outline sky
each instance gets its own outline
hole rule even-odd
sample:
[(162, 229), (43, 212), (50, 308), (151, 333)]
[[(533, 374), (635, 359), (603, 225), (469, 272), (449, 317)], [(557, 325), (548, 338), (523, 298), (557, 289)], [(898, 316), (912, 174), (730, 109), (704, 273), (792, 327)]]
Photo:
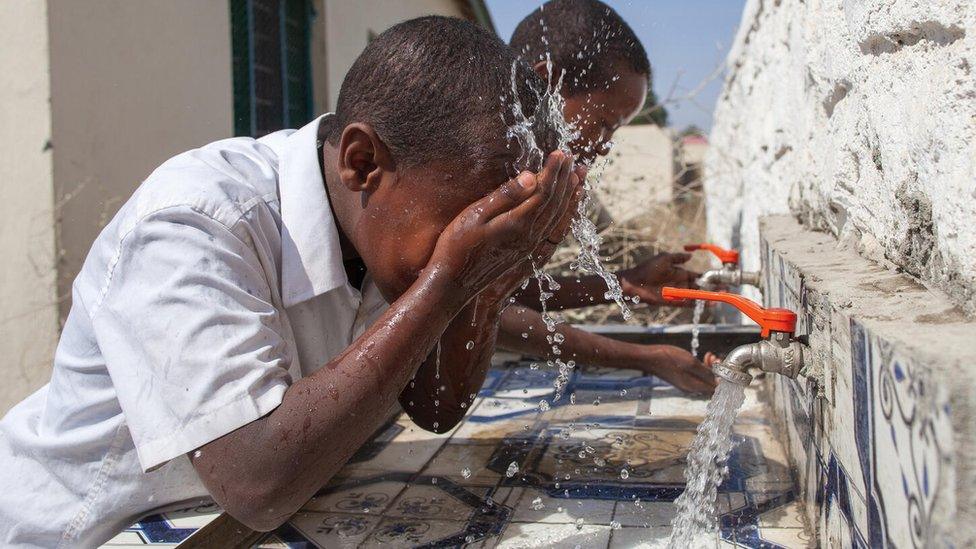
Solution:
[[(680, 130), (692, 124), (707, 131), (711, 128), (712, 109), (721, 91), (724, 73), (709, 81), (709, 76), (724, 67), (724, 61), (737, 29), (745, 0), (604, 0), (628, 22), (642, 42), (649, 55), (654, 75), (653, 86), (659, 100), (666, 101), (671, 126)], [(529, 13), (544, 2), (541, 0), (487, 0), (486, 2), (499, 35), (505, 42), (509, 39), (516, 25)]]

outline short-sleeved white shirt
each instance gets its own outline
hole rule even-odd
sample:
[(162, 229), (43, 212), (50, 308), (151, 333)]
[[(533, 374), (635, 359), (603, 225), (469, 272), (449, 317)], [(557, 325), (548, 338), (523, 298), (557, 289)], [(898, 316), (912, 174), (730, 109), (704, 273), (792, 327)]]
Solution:
[(361, 292), (349, 285), (343, 266), (338, 235), (319, 168), (316, 141), (319, 119), (299, 130), (280, 131), (260, 139), (238, 138), (223, 140), (174, 157), (155, 170), (98, 236), (73, 286), (72, 306), (56, 353), (51, 381), (10, 411), (0, 423), (0, 546), (86, 547), (101, 544), (145, 513), (210, 498), (185, 454), (267, 414), (280, 404), (287, 386), (338, 356), (387, 306), (367, 275)]

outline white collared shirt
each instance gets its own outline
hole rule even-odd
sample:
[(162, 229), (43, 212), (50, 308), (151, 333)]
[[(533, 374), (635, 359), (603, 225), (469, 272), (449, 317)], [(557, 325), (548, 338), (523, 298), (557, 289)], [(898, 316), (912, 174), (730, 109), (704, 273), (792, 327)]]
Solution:
[(297, 131), (284, 130), (258, 140), (234, 137), (171, 158), (150, 175), (97, 238), (73, 286), (73, 303), (57, 349), (51, 381), (10, 411), (0, 423), (0, 545), (85, 547), (100, 544), (149, 511), (210, 498), (185, 454), (263, 416), (279, 405), (287, 386), (314, 371), (344, 350), (387, 306), (367, 275), (362, 293), (350, 286), (344, 271), (338, 237), (316, 155), (317, 120)]

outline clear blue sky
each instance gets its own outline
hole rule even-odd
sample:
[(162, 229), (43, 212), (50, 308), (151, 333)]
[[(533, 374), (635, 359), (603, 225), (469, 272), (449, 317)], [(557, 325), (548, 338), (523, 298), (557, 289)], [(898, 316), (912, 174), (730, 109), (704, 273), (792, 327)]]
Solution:
[[(629, 23), (643, 43), (648, 53), (654, 73), (654, 89), (659, 99), (684, 96), (700, 85), (716, 67), (723, 64), (738, 25), (745, 0), (603, 0), (611, 6)], [(693, 101), (683, 100), (667, 105), (671, 125), (679, 130), (693, 123), (706, 130), (710, 130), (712, 110), (721, 89), (723, 79), (721, 76), (706, 85)], [(541, 0), (486, 0), (499, 36), (507, 42), (515, 27), (522, 18), (544, 2)]]

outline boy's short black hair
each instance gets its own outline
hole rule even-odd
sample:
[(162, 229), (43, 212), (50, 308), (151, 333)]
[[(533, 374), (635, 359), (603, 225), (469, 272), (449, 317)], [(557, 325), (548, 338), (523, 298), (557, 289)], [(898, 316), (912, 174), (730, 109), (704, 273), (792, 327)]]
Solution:
[[(329, 142), (336, 145), (343, 129), (354, 121), (369, 123), (390, 149), (399, 167), (409, 168), (435, 162), (464, 167), (470, 173), (499, 174), (504, 170), (508, 176), (528, 167), (515, 165), (521, 153), (506, 138), (507, 129), (513, 122), (509, 106), (516, 95), (527, 115), (531, 116), (537, 108), (546, 84), (511, 48), (481, 27), (460, 19), (438, 16), (427, 16), (399, 23), (377, 36), (357, 58), (342, 83), (336, 109), (336, 121), (329, 134)], [(540, 115), (533, 130), (546, 153), (556, 148), (550, 124)]]
[(651, 76), (651, 68), (645, 49), (629, 25), (611, 8), (598, 0), (550, 0), (523, 19), (515, 29), (510, 44), (530, 65), (546, 60), (548, 55), (556, 70), (567, 73), (563, 84), (569, 94), (607, 87), (620, 69), (620, 63), (638, 74)]

